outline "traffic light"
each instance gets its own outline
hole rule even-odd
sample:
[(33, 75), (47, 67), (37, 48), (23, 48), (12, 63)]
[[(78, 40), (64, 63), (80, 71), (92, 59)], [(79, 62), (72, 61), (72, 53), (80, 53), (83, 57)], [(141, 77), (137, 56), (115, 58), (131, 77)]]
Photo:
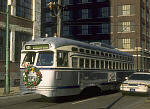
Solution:
[(49, 9), (52, 10), (53, 10), (53, 2), (49, 2), (48, 5)]

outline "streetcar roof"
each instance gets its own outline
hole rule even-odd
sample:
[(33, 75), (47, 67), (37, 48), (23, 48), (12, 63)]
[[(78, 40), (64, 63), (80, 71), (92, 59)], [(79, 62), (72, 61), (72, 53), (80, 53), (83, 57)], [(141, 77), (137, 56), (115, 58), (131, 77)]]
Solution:
[(47, 38), (35, 38), (35, 40), (33, 40), (26, 42), (25, 46), (26, 45), (35, 45), (46, 44), (50, 44), (53, 48), (57, 48), (63, 46), (72, 45), (84, 48), (91, 49), (100, 50), (106, 52), (104, 51), (108, 52), (120, 54), (127, 56), (132, 56), (132, 55), (125, 52), (122, 52), (116, 49), (112, 49), (105, 47), (91, 45), (91, 44), (83, 42), (70, 39), (64, 38), (53, 37), (49, 37)]

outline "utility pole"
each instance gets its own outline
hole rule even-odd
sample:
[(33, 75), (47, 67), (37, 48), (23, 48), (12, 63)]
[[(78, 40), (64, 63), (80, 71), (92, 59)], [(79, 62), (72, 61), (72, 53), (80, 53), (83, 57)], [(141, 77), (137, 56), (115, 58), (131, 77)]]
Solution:
[(57, 37), (61, 37), (61, 13), (63, 8), (64, 8), (61, 3), (62, 0), (58, 0), (58, 2), (49, 2), (48, 6), (50, 10), (50, 16), (58, 18), (57, 19)]
[(9, 49), (9, 7), (11, 4), (9, 0), (7, 0), (7, 4), (6, 15), (6, 68), (5, 81), (5, 94), (9, 94), (10, 90), (9, 83), (9, 52), (10, 54)]
[(57, 9), (58, 10), (57, 17), (57, 34), (59, 38), (61, 35), (61, 13), (62, 9), (61, 4), (61, 0), (58, 0), (58, 4)]

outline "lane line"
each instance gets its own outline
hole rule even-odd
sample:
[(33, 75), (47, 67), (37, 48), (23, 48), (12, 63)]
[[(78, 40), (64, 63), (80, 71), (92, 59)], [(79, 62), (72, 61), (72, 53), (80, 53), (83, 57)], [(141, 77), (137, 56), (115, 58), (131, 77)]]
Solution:
[(89, 99), (83, 100), (72, 103), (72, 104), (76, 104), (84, 102), (94, 100), (98, 98), (91, 98)]

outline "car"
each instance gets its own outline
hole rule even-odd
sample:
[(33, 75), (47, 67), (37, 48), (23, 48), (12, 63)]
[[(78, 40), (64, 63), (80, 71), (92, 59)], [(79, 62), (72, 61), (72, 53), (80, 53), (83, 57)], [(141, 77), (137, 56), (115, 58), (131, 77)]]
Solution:
[(126, 79), (122, 84), (121, 82), (120, 89), (123, 95), (127, 94), (127, 93), (131, 94), (132, 92), (132, 94), (137, 93), (150, 94), (150, 73), (146, 72), (137, 72), (130, 75), (131, 76), (124, 78)]

